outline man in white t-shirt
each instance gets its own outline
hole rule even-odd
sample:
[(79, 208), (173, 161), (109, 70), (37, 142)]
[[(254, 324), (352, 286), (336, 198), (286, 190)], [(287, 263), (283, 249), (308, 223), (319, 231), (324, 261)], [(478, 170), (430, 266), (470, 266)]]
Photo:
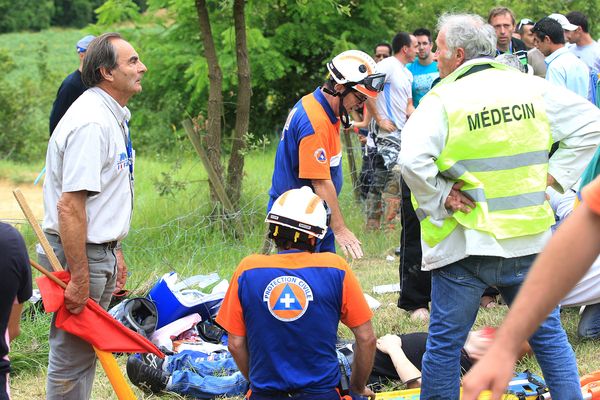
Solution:
[[(395, 167), (400, 148), (401, 132), (408, 118), (414, 110), (412, 95), (413, 76), (405, 66), (414, 61), (418, 52), (418, 41), (416, 37), (405, 32), (399, 32), (392, 41), (393, 56), (381, 61), (377, 66), (378, 72), (386, 74), (386, 84), (375, 102), (366, 102), (379, 128), (376, 139), (380, 162), (375, 165), (374, 183), (367, 199), (368, 215), (367, 226), (378, 226), (379, 222), (377, 211), (381, 209), (381, 197), (385, 200), (387, 209), (392, 209), (394, 213), (386, 212), (386, 219), (393, 217), (401, 204), (401, 221), (402, 225), (400, 275), (402, 295), (398, 302), (398, 306), (408, 311), (414, 319), (428, 320), (428, 306), (430, 294), (430, 274), (421, 271), (421, 250), (419, 222), (410, 200), (410, 190), (401, 180), (400, 174)], [(383, 194), (379, 195), (375, 189), (381, 186)]]
[[(131, 97), (142, 90), (141, 80), (147, 69), (132, 46), (116, 33), (107, 33), (96, 38), (89, 45), (82, 69), (82, 78), (88, 89), (72, 104), (58, 124), (49, 142), (46, 159), (47, 172), (44, 184), (44, 214), (43, 229), (59, 260), (72, 274), (64, 294), (66, 307), (72, 314), (80, 314), (89, 297), (107, 309), (113, 292), (125, 284), (126, 268), (120, 248), (120, 242), (129, 232), (133, 205), (133, 180), (134, 156), (128, 124), (131, 115), (126, 105)], [(92, 345), (58, 328), (52, 322), (49, 339), (50, 347), (46, 399), (80, 400), (90, 398), (95, 372), (96, 359)], [(48, 268), (50, 263), (44, 254), (39, 254), (40, 262)]]
[(576, 45), (569, 47), (569, 50), (575, 54), (579, 58), (584, 61), (590, 70), (600, 73), (600, 44), (593, 40), (588, 30), (588, 19), (582, 12), (574, 11), (567, 14), (566, 17), (570, 24), (576, 26), (576, 30), (566, 32), (568, 42)]
[[(366, 105), (376, 124), (373, 130), (377, 152), (374, 158), (373, 167), (373, 178), (366, 201), (367, 213), (367, 229), (379, 229), (382, 212), (385, 208), (384, 219), (390, 229), (392, 227), (400, 205), (399, 176), (393, 171), (400, 148), (400, 133), (409, 115), (414, 109), (412, 98), (412, 75), (405, 65), (415, 60), (418, 49), (417, 38), (405, 32), (399, 32), (392, 40), (392, 56), (380, 61), (377, 65), (378, 72), (386, 75), (384, 89), (376, 99), (369, 99)], [(385, 207), (382, 203), (383, 198)]]

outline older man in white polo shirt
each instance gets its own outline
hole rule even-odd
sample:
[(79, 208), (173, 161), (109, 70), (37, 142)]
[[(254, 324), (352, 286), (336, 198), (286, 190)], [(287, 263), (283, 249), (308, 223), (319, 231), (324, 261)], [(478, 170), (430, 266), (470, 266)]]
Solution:
[[(141, 79), (147, 69), (132, 46), (116, 33), (108, 33), (94, 39), (88, 48), (82, 71), (82, 78), (88, 89), (73, 103), (57, 126), (49, 142), (46, 160), (47, 172), (44, 188), (45, 215), (43, 229), (59, 259), (71, 273), (71, 279), (65, 291), (65, 305), (72, 314), (79, 314), (89, 297), (106, 309), (114, 290), (125, 283), (126, 270), (119, 244), (129, 231), (133, 205), (133, 167), (134, 157), (128, 125), (130, 113), (126, 106), (131, 97), (142, 90)], [(50, 349), (47, 388), (47, 399), (90, 399), (95, 371), (95, 355), (91, 346), (82, 340), (56, 327), (53, 322), (50, 332)], [(40, 262), (48, 266), (46, 255), (40, 255)]]

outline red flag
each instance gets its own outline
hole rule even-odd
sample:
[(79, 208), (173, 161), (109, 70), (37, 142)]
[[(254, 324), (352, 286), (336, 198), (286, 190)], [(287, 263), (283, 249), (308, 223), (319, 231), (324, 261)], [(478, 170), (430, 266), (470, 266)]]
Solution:
[[(79, 337), (99, 349), (108, 352), (143, 353), (153, 353), (164, 359), (164, 354), (152, 343), (148, 339), (129, 329), (115, 319), (95, 301), (89, 299), (83, 311), (76, 315), (70, 313), (64, 304), (64, 289), (44, 275), (36, 279), (42, 298), (44, 306), (46, 312), (56, 312), (55, 326)], [(71, 275), (66, 270), (52, 273), (63, 282), (68, 283)]]

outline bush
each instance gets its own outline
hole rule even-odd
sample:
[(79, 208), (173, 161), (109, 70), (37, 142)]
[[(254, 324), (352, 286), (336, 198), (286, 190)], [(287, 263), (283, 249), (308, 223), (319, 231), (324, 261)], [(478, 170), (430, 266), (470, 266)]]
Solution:
[(54, 13), (54, 4), (53, 0), (21, 0), (17, 1), (7, 0), (0, 0), (0, 15), (3, 15), (0, 19), (0, 33), (16, 31), (31, 30), (38, 31), (50, 27), (51, 18)]
[(48, 115), (44, 112), (53, 89), (48, 86), (54, 80), (49, 78), (50, 74), (45, 61), (47, 54), (46, 49), (42, 47), (37, 67), (40, 80), (30, 76), (9, 79), (5, 77), (17, 67), (6, 50), (0, 49), (0, 68), (4, 73), (0, 80), (0, 126), (2, 126), (2, 135), (0, 135), (0, 159), (9, 158), (14, 161), (25, 161), (32, 157), (36, 158), (43, 153), (47, 142), (48, 128)]

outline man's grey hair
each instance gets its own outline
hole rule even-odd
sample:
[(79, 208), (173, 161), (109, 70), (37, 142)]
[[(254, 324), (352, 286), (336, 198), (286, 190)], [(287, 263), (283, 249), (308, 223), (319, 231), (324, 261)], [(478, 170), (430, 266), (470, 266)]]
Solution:
[(106, 33), (94, 39), (90, 44), (85, 55), (82, 68), (82, 82), (88, 87), (94, 87), (101, 83), (103, 79), (100, 69), (103, 67), (109, 72), (115, 69), (118, 64), (118, 57), (116, 49), (111, 42), (115, 39), (122, 39), (121, 34), (112, 32), (114, 33)]
[(494, 57), (496, 53), (496, 43), (497, 39), (494, 28), (485, 22), (481, 16), (472, 14), (444, 14), (439, 18), (437, 28), (439, 33), (445, 29), (445, 41), (449, 51), (444, 56), (449, 59), (454, 52), (459, 48), (463, 48), (465, 55), (465, 61), (480, 57)]

